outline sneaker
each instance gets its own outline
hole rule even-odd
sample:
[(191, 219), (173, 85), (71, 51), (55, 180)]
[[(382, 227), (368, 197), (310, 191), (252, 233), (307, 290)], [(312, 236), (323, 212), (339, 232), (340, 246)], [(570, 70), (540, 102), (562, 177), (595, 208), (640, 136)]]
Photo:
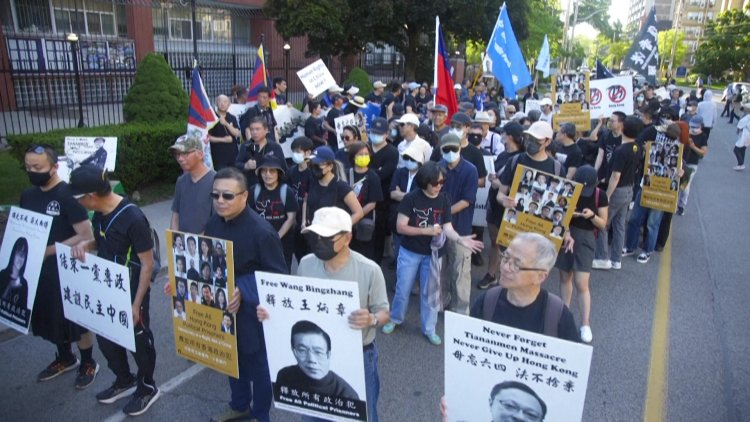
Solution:
[(54, 378), (64, 373), (72, 370), (76, 368), (80, 362), (74, 355), (72, 360), (66, 361), (61, 360), (56, 354), (56, 359), (37, 375), (37, 380), (40, 382), (49, 380)]
[(626, 257), (634, 255), (634, 250), (630, 250), (626, 248), (623, 248), (621, 256)]
[(484, 265), (483, 256), (479, 253), (474, 253), (473, 255), (472, 253), (471, 261), (473, 266), (480, 266)]
[(684, 215), (684, 209), (683, 207), (679, 207), (677, 208), (677, 212), (676, 214), (680, 216)]
[(607, 260), (594, 259), (592, 263), (592, 268), (595, 269), (604, 270), (608, 270), (612, 268), (612, 264), (611, 261)]
[(643, 264), (647, 263), (649, 261), (651, 254), (649, 253), (643, 252), (639, 254), (639, 255), (637, 258), (637, 262)]
[(122, 398), (133, 394), (136, 390), (137, 385), (137, 381), (134, 376), (129, 382), (123, 384), (123, 383), (118, 384), (117, 380), (107, 389), (97, 394), (96, 397), (97, 401), (104, 404), (111, 404)]
[(745, 166), (743, 165), (738, 165), (733, 167), (733, 170), (737, 171), (741, 171), (745, 169)]
[(622, 269), (621, 268), (621, 262), (619, 261), (611, 261), (611, 269), (618, 270)]
[(226, 422), (242, 420), (248, 420), (249, 416), (249, 410), (240, 411), (230, 408), (222, 413), (211, 418), (211, 422)]
[(580, 331), (580, 336), (582, 341), (587, 344), (592, 342), (593, 338), (592, 332), (590, 326), (581, 326)]
[(391, 334), (394, 330), (397, 324), (392, 322), (388, 322), (383, 326), (382, 331), (385, 334)]
[(440, 336), (435, 333), (434, 333), (427, 335), (428, 334), (425, 335), (430, 343), (437, 346), (442, 344), (442, 340), (441, 340)]
[(75, 380), (75, 388), (81, 390), (86, 388), (92, 384), (96, 377), (100, 368), (96, 362), (92, 361), (93, 362), (85, 362), (79, 366), (78, 374)]
[(130, 401), (124, 406), (123, 411), (126, 414), (130, 416), (137, 416), (146, 412), (153, 403), (157, 401), (160, 395), (160, 390), (154, 386), (152, 390), (146, 393), (141, 393), (137, 392), (133, 394)]
[(483, 279), (478, 282), (477, 287), (477, 288), (481, 290), (485, 290), (497, 284), (495, 278), (489, 274), (486, 274), (483, 278)]

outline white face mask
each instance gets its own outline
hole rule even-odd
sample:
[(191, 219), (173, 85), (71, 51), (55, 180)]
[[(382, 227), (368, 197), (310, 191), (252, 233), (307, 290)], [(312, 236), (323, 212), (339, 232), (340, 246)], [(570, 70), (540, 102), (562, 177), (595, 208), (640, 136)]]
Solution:
[(398, 136), (398, 130), (394, 128), (395, 129), (391, 129), (390, 134), (391, 138), (394, 139)]
[(416, 170), (418, 167), (418, 163), (414, 161), (405, 161), (405, 168), (406, 168), (411, 171)]
[(456, 161), (460, 156), (459, 152), (450, 152), (446, 153), (442, 153), (443, 159), (448, 163), (452, 163)]
[(450, 128), (450, 133), (452, 133), (456, 135), (459, 139), (460, 140), (462, 140), (464, 136), (464, 130), (462, 129), (456, 129), (452, 128), (451, 130)]
[(370, 139), (373, 144), (381, 144), (385, 139), (384, 135), (370, 134)]
[(292, 154), (292, 158), (293, 162), (297, 164), (302, 164), (300, 163), (304, 162), (304, 153), (294, 152)]
[(638, 102), (642, 102), (644, 99), (644, 97), (642, 96), (637, 96), (637, 100)]

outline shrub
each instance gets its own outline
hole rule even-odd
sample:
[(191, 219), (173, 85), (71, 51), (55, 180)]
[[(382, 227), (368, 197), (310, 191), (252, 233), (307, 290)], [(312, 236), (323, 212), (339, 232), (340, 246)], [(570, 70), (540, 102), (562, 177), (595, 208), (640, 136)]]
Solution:
[(126, 122), (146, 122), (151, 123), (165, 121), (183, 120), (187, 114), (188, 106), (188, 96), (178, 79), (162, 55), (151, 53), (146, 56), (138, 66), (134, 82), (130, 88), (124, 100), (123, 109), (124, 118)]
[(363, 69), (358, 67), (354, 67), (350, 72), (348, 77), (344, 83), (353, 85), (359, 88), (359, 96), (366, 97), (372, 90), (372, 83), (370, 82), (368, 74)]
[(694, 74), (689, 74), (687, 77), (687, 83), (690, 85), (695, 85), (696, 82), (699, 77), (703, 80), (704, 83), (706, 83), (706, 78), (704, 75), (697, 73), (692, 73)]
[(132, 192), (144, 186), (157, 181), (175, 181), (180, 172), (178, 165), (168, 150), (177, 137), (185, 133), (184, 115), (177, 121), (166, 123), (136, 123), (88, 128), (80, 128), (57, 130), (45, 133), (8, 136), (8, 142), (13, 147), (12, 154), (22, 163), (24, 154), (30, 144), (50, 144), (62, 155), (64, 150), (64, 140), (66, 136), (112, 136), (118, 138), (116, 169), (112, 178), (121, 181), (127, 192)]

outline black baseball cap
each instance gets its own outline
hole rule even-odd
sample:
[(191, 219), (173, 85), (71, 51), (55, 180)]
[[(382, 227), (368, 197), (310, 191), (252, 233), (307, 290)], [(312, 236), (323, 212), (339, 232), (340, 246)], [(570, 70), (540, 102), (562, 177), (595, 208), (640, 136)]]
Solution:
[(597, 171), (592, 167), (588, 165), (584, 165), (577, 169), (573, 181), (583, 184), (583, 187), (581, 195), (585, 197), (590, 197), (594, 192), (597, 185)]
[(389, 128), (388, 123), (386, 119), (381, 117), (376, 117), (378, 118), (373, 119), (370, 126), (370, 132), (374, 134), (382, 135), (387, 133)]
[(75, 198), (79, 198), (87, 194), (91, 193), (104, 191), (110, 187), (107, 170), (88, 164), (79, 167), (72, 171), (70, 175), (70, 181), (69, 185), (72, 193)]

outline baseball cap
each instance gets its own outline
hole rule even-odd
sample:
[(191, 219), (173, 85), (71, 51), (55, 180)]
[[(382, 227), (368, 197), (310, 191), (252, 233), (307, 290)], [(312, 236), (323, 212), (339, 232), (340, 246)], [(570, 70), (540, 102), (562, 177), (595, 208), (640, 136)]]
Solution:
[(488, 113), (484, 111), (479, 111), (475, 114), (474, 121), (474, 122), (483, 123), (492, 123), (490, 118), (489, 113)]
[(702, 116), (698, 115), (695, 115), (690, 119), (689, 126), (691, 129), (696, 128), (701, 128), (703, 125), (703, 120)]
[(559, 131), (564, 134), (570, 138), (575, 138), (576, 127), (574, 123), (564, 123), (560, 125), (560, 127)]
[(203, 150), (203, 143), (197, 137), (186, 134), (177, 138), (175, 142), (169, 149), (172, 151), (183, 153), (192, 151), (197, 150)]
[(330, 237), (342, 232), (352, 232), (352, 223), (351, 216), (345, 211), (337, 207), (324, 207), (315, 211), (311, 224), (302, 230), (302, 233), (312, 232), (322, 237)]
[(370, 133), (382, 135), (388, 132), (388, 123), (386, 119), (381, 117), (376, 117), (378, 118), (373, 119), (370, 126)]
[(551, 99), (545, 97), (540, 101), (540, 105), (545, 105), (550, 106), (553, 104)]
[(347, 91), (348, 94), (353, 96), (359, 93), (359, 88), (355, 86), (351, 86)]
[(440, 140), (440, 146), (441, 148), (445, 146), (456, 146), (460, 147), (460, 141), (458, 137), (454, 134), (452, 133), (448, 133), (444, 135), (443, 135)]
[(419, 88), (421, 85), (416, 82), (410, 82), (408, 85), (409, 90), (413, 90)]
[(454, 90), (458, 90), (462, 89), (462, 88), (461, 84), (457, 83), (453, 86)]
[(386, 84), (379, 80), (373, 83), (373, 88), (385, 88), (386, 86)]
[(452, 124), (457, 123), (463, 125), (470, 125), (472, 122), (471, 118), (465, 113), (463, 112), (456, 112), (451, 118), (451, 122)]
[(334, 85), (328, 88), (329, 93), (330, 92), (339, 92), (339, 93), (344, 91), (345, 90), (337, 85)]
[(311, 163), (318, 164), (335, 161), (335, 155), (333, 151), (330, 147), (326, 146), (320, 146), (315, 149), (310, 157)]
[(419, 118), (413, 113), (406, 113), (401, 116), (396, 122), (400, 124), (412, 124), (416, 126), (417, 127), (419, 127), (420, 123)]
[(256, 173), (259, 174), (260, 169), (266, 168), (269, 169), (275, 169), (279, 171), (283, 174), (285, 173), (283, 159), (272, 154), (266, 154), (262, 159), (259, 166), (256, 170)]
[(553, 135), (553, 131), (550, 125), (545, 121), (537, 121), (532, 124), (524, 133), (528, 134), (540, 140), (545, 139), (552, 139)]
[(110, 185), (106, 170), (92, 165), (88, 164), (79, 167), (72, 171), (70, 175), (70, 181), (69, 185), (72, 193), (75, 198), (79, 198), (86, 194), (103, 191), (107, 189)]
[(594, 192), (598, 182), (597, 177), (597, 172), (594, 168), (589, 165), (583, 165), (576, 170), (575, 175), (573, 179), (574, 181), (583, 185), (582, 193), (581, 194), (586, 197), (591, 196)]
[(442, 112), (447, 114), (448, 112), (448, 110), (446, 106), (441, 104), (436, 104), (429, 108), (429, 111), (436, 112)]

